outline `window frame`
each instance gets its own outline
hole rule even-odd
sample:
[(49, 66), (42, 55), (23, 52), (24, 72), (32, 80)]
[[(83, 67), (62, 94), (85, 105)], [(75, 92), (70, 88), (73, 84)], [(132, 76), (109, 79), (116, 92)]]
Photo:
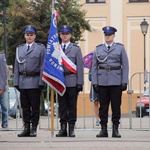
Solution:
[(90, 0), (86, 0), (86, 3), (94, 4), (97, 3), (106, 3), (106, 0), (101, 0), (103, 1), (98, 2), (98, 0), (94, 0), (94, 2), (90, 2)]
[(129, 0), (129, 3), (140, 3), (145, 2), (149, 2), (149, 0)]

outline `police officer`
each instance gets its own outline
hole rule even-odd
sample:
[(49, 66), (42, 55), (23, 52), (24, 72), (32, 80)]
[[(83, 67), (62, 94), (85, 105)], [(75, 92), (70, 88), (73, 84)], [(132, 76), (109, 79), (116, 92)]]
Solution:
[[(60, 121), (61, 130), (56, 134), (56, 137), (67, 137), (67, 136), (71, 137), (75, 137), (74, 129), (75, 123), (77, 119), (77, 100), (78, 94), (81, 90), (82, 92), (83, 78), (83, 66), (82, 55), (80, 47), (75, 44), (72, 44), (70, 41), (72, 30), (72, 29), (70, 26), (66, 25), (62, 25), (60, 29), (60, 37), (62, 41), (61, 46), (66, 56), (75, 64), (77, 69), (77, 73), (75, 74), (71, 72), (64, 66), (64, 71), (65, 81), (66, 91), (63, 96), (58, 96), (59, 107)], [(67, 123), (69, 128), (69, 132), (67, 135)]]
[(6, 68), (7, 70), (6, 61), (5, 54), (1, 52), (0, 53), (0, 103), (2, 111), (2, 128), (7, 128), (8, 126), (8, 117), (7, 108), (5, 100), (4, 93), (6, 89), (7, 81), (7, 72)]
[[(30, 25), (27, 25), (24, 29), (24, 37), (26, 41), (26, 43), (18, 46), (16, 49), (16, 55), (14, 73), (14, 85), (20, 92), (21, 108), (22, 106), (23, 115), (24, 129), (19, 135), (18, 133), (18, 137), (28, 137), (26, 136), (36, 137), (37, 135), (37, 126), (39, 122), (40, 110), (40, 98), (41, 90), (44, 85), (44, 83), (42, 80), (42, 71), (43, 73), (42, 67), (44, 58), (45, 50), (45, 46), (42, 44), (37, 43), (34, 41), (36, 37), (36, 28)], [(30, 123), (31, 125), (31, 130), (30, 127)]]
[(92, 84), (95, 92), (99, 93), (100, 99), (100, 110), (99, 114), (101, 127), (101, 131), (95, 136), (98, 137), (108, 137), (107, 127), (108, 119), (108, 113), (109, 105), (111, 102), (112, 118), (112, 122), (113, 126), (112, 137), (120, 138), (121, 136), (118, 130), (118, 127), (120, 123), (119, 121), (121, 116), (121, 103), (122, 91), (124, 91), (127, 89), (128, 77), (129, 68), (128, 59), (125, 48), (122, 44), (114, 42), (115, 34), (118, 31), (114, 27), (108, 26), (104, 27), (103, 27), (105, 43), (97, 46), (96, 47), (93, 58), (92, 69)]
[(2, 95), (5, 91), (6, 86), (7, 82), (7, 76), (6, 65), (6, 61), (5, 54), (1, 52), (0, 53), (0, 95)]

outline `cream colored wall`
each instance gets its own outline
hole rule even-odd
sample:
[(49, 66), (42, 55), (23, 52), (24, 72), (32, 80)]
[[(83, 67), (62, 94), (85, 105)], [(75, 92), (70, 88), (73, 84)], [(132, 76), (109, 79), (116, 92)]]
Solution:
[[(77, 107), (77, 115), (80, 116), (94, 116), (94, 107), (93, 103), (89, 100), (89, 94), (85, 93), (87, 94), (80, 93), (78, 98)], [(130, 108), (131, 106), (132, 112), (135, 112), (136, 108), (136, 106), (137, 96), (140, 94), (133, 94), (132, 97), (132, 102), (129, 102), (128, 97), (128, 95), (124, 93), (123, 92), (122, 98), (121, 113), (124, 114), (129, 114), (130, 110)], [(109, 113), (111, 113), (111, 109), (109, 109)], [(130, 106), (128, 105), (132, 105)]]
[[(134, 73), (139, 72), (143, 72), (144, 68), (144, 39), (143, 35), (141, 31), (140, 24), (143, 21), (144, 17), (149, 24), (150, 24), (150, 3), (128, 3), (128, 0), (124, 0), (123, 6), (123, 17), (124, 25), (123, 29), (124, 33), (124, 40), (123, 40), (127, 48), (128, 55), (130, 64), (130, 78)], [(150, 41), (150, 26), (146, 35), (146, 68), (149, 72), (150, 70), (150, 65), (149, 67), (150, 61), (150, 53), (149, 55), (150, 47), (149, 43)], [(132, 84), (133, 86), (133, 90), (134, 88), (136, 93), (139, 87), (138, 76), (135, 76)], [(142, 85), (143, 87), (143, 83), (142, 81)]]
[[(94, 50), (95, 46), (104, 42), (102, 28), (103, 26), (110, 25), (116, 27), (118, 31), (116, 34), (115, 41), (123, 43), (126, 49), (129, 59), (130, 68), (129, 79), (130, 79), (133, 74), (137, 72), (143, 72), (144, 68), (144, 39), (143, 35), (141, 31), (140, 24), (143, 20), (144, 17), (149, 24), (150, 24), (150, 3), (129, 3), (128, 0), (115, 0), (106, 0), (106, 3), (94, 4), (86, 4), (86, 0), (81, 0), (80, 3), (82, 4), (84, 3), (83, 9), (87, 10), (86, 19), (90, 21), (90, 25), (95, 27), (96, 30), (94, 30), (90, 32), (85, 31), (84, 36), (85, 40), (84, 42), (80, 42), (80, 45), (82, 49), (83, 56)], [(150, 26), (146, 35), (146, 67), (149, 72), (150, 70), (150, 36)], [(132, 85), (134, 92), (138, 92), (139, 86), (139, 80), (138, 76), (135, 76)], [(87, 77), (85, 77), (85, 93), (89, 93), (89, 86), (87, 82)], [(85, 73), (87, 73), (89, 69), (85, 69)]]

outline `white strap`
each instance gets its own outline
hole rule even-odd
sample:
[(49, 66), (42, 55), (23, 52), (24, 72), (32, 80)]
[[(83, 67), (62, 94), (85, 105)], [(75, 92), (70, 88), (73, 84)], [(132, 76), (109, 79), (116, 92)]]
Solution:
[(96, 57), (99, 62), (105, 62), (107, 60), (108, 56), (106, 56), (103, 60), (99, 59), (97, 53), (96, 48), (95, 51)]
[(25, 59), (22, 61), (19, 60), (18, 55), (18, 48), (17, 46), (16, 53), (16, 58), (19, 64), (20, 63), (24, 63), (26, 60)]

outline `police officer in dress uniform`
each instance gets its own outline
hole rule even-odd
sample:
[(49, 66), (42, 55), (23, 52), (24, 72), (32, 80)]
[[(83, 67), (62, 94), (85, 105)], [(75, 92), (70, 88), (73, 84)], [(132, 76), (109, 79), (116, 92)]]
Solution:
[[(20, 92), (21, 108), (22, 106), (23, 115), (24, 129), (19, 135), (18, 133), (18, 137), (28, 137), (28, 136), (32, 137), (36, 137), (37, 135), (37, 126), (39, 122), (40, 110), (40, 98), (41, 90), (44, 85), (44, 83), (42, 80), (42, 71), (43, 73), (42, 67), (44, 59), (45, 51), (45, 46), (42, 44), (37, 43), (34, 41), (36, 37), (36, 28), (30, 25), (27, 25), (24, 29), (24, 37), (26, 41), (26, 44), (19, 45), (16, 49), (16, 55), (14, 73), (14, 87), (16, 87)], [(30, 127), (30, 123), (31, 125), (31, 130)]]
[(7, 81), (7, 72), (6, 67), (7, 69), (6, 65), (6, 61), (5, 54), (1, 52), (0, 53), (0, 103), (2, 110), (2, 128), (7, 128), (8, 124), (7, 123), (7, 109), (4, 96), (4, 93), (6, 89)]
[(7, 83), (7, 76), (6, 65), (6, 61), (5, 54), (1, 52), (0, 53), (0, 95), (2, 95), (5, 91), (5, 90)]
[(97, 46), (96, 47), (93, 58), (92, 69), (92, 84), (95, 92), (99, 93), (100, 99), (100, 110), (99, 114), (101, 127), (101, 131), (95, 136), (98, 137), (108, 137), (107, 127), (108, 119), (108, 113), (109, 105), (111, 102), (112, 118), (111, 120), (113, 125), (112, 137), (120, 138), (121, 136), (118, 130), (118, 127), (120, 123), (119, 121), (121, 116), (121, 103), (122, 91), (124, 91), (127, 89), (128, 77), (129, 68), (128, 59), (125, 48), (122, 44), (114, 42), (115, 34), (117, 31), (114, 27), (108, 26), (101, 28), (104, 32), (105, 43)]
[(5, 98), (5, 96), (7, 89), (7, 68), (5, 54), (1, 52), (0, 53), (0, 104), (2, 111), (2, 122), (1, 124), (2, 128), (7, 128), (8, 126), (8, 117), (7, 106), (7, 102)]
[[(61, 46), (64, 51), (65, 55), (75, 64), (77, 69), (77, 73), (75, 74), (71, 72), (64, 66), (64, 71), (65, 81), (66, 91), (63, 96), (58, 96), (59, 107), (60, 119), (60, 124), (61, 128), (59, 132), (56, 135), (56, 137), (67, 137), (67, 136), (71, 137), (75, 137), (74, 129), (75, 123), (77, 119), (77, 100), (78, 94), (83, 88), (83, 64), (82, 55), (80, 47), (76, 45), (71, 43), (70, 40), (71, 36), (72, 28), (66, 25), (62, 25), (60, 29), (60, 37), (62, 40)], [(69, 131), (68, 135), (67, 133), (67, 124), (68, 122)]]

